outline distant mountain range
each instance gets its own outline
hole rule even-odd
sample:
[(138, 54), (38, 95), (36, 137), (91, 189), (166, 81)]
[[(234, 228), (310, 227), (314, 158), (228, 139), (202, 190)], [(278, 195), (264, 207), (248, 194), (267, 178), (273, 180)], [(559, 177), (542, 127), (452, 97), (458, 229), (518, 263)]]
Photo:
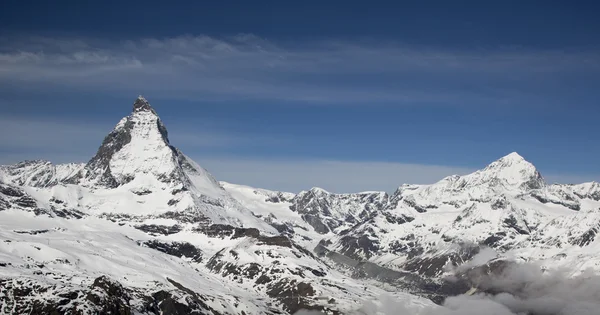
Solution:
[[(572, 185), (547, 184), (534, 165), (512, 152), (478, 171), (464, 176), (453, 175), (430, 185), (401, 185), (393, 194), (374, 192), (335, 194), (316, 187), (299, 193), (279, 192), (216, 181), (211, 174), (170, 144), (167, 129), (147, 100), (140, 96), (134, 101), (132, 114), (120, 120), (87, 164), (55, 164), (37, 159), (0, 167), (0, 314), (292, 314), (300, 310), (314, 310), (329, 314), (352, 314), (365, 302), (387, 292), (400, 301), (434, 308), (448, 296), (462, 294), (478, 284), (467, 275), (456, 280), (458, 266), (484, 267), (490, 273), (510, 256), (512, 262), (536, 261), (551, 269), (568, 268), (575, 272), (600, 269), (600, 241), (595, 238), (600, 229), (600, 185), (595, 182)], [(473, 259), (484, 250), (493, 249), (491, 257), (474, 265)]]

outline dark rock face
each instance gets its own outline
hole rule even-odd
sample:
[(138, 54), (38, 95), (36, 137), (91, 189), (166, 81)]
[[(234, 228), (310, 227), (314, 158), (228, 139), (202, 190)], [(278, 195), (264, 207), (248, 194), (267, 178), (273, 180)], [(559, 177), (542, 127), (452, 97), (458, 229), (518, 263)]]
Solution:
[(120, 150), (131, 141), (131, 132), (134, 123), (130, 120), (128, 118), (123, 127), (114, 130), (106, 136), (96, 154), (87, 164), (85, 168), (89, 173), (85, 176), (89, 179), (92, 179), (98, 176), (100, 176), (98, 183), (109, 188), (114, 188), (120, 185), (111, 173), (109, 163), (115, 153)]
[(205, 225), (209, 224), (210, 220), (203, 215), (197, 212), (192, 212), (188, 211), (176, 212), (170, 211), (161, 214), (157, 217), (167, 219), (173, 219), (178, 221), (182, 223), (200, 223)]
[(569, 198), (567, 194), (564, 194), (560, 197), (562, 197), (561, 201), (559, 201), (547, 198), (542, 194), (536, 191), (535, 191), (531, 193), (532, 198), (533, 197), (542, 203), (546, 204), (547, 203), (552, 203), (564, 206), (570, 209), (575, 211), (579, 211), (581, 208), (580, 204), (576, 201)]
[(294, 228), (288, 223), (281, 224), (273, 222), (269, 222), (266, 220), (264, 220), (276, 229), (279, 233), (283, 234), (290, 235), (294, 234)]
[(473, 245), (469, 245), (463, 244), (460, 249), (454, 252), (447, 254), (428, 256), (419, 256), (407, 261), (402, 267), (405, 270), (413, 272), (426, 277), (436, 277), (442, 274), (447, 263), (457, 266), (463, 262), (472, 259), (480, 250), (479, 246)]
[(320, 216), (312, 214), (304, 214), (301, 218), (314, 228), (316, 232), (322, 234), (326, 234), (330, 232), (332, 227), (333, 228), (338, 227), (334, 224), (330, 224), (330, 225), (325, 224)]
[(194, 231), (203, 233), (211, 237), (228, 238), (234, 239), (244, 237), (254, 238), (258, 240), (258, 245), (266, 245), (279, 246), (291, 248), (294, 246), (291, 241), (286, 235), (273, 236), (272, 237), (261, 235), (259, 230), (255, 228), (241, 228), (223, 224), (212, 224), (208, 226), (195, 229)]
[(25, 195), (13, 201), (15, 204), (21, 207), (26, 208), (36, 208), (37, 206), (37, 204), (35, 200), (29, 196)]
[(291, 201), (292, 199), (286, 197), (282, 192), (278, 192), (277, 194), (266, 199), (264, 200), (271, 203), (292, 202)]
[(340, 225), (333, 222), (326, 222), (328, 217), (331, 215), (330, 208), (331, 206), (326, 195), (322, 194), (318, 194), (312, 190), (302, 194), (297, 195), (292, 201), (291, 210), (300, 214), (304, 220), (314, 228), (317, 233), (325, 234)]
[(504, 196), (503, 198), (499, 198), (496, 200), (491, 204), (491, 208), (494, 210), (502, 209), (506, 209), (509, 205), (507, 200)]
[(406, 236), (398, 239), (390, 243), (390, 251), (395, 254), (407, 255), (407, 259), (411, 259), (424, 253), (424, 249), (417, 239), (415, 238), (414, 234), (410, 234)]
[(43, 315), (50, 314), (54, 315), (65, 314), (97, 314), (128, 315), (132, 314), (129, 292), (118, 283), (103, 275), (95, 280), (88, 290), (73, 289), (66, 287), (48, 286), (39, 284), (29, 280), (0, 280), (0, 306), (4, 307), (0, 311), (9, 314), (26, 314)]
[(242, 237), (248, 237), (257, 238), (261, 235), (260, 234), (259, 230), (255, 228), (234, 228), (234, 235), (233, 233), (232, 239), (234, 239)]
[(24, 234), (35, 235), (47, 233), (50, 231), (46, 229), (42, 230), (14, 230), (13, 232), (20, 234)]
[(185, 242), (173, 242), (169, 243), (156, 240), (150, 240), (152, 241), (141, 242), (140, 245), (148, 247), (162, 252), (172, 256), (189, 258), (193, 261), (198, 263), (202, 262), (202, 254), (201, 250), (189, 243)]
[(259, 229), (253, 228), (245, 228), (235, 227), (230, 225), (224, 224), (212, 224), (207, 226), (201, 225), (193, 230), (196, 232), (203, 233), (210, 237), (223, 238), (228, 238), (235, 239), (243, 237), (248, 237), (260, 239), (265, 238), (261, 236)]
[(496, 248), (499, 247), (500, 242), (507, 236), (505, 232), (498, 232), (486, 238), (482, 243), (484, 245), (492, 248)]
[(315, 305), (313, 297), (315, 296), (315, 291), (311, 284), (304, 282), (298, 282), (295, 280), (282, 280), (272, 285), (271, 285), (267, 292), (269, 296), (281, 302), (285, 310), (291, 314), (293, 314), (301, 310), (309, 310), (326, 312), (332, 314), (340, 314), (338, 311), (329, 309), (321, 305)]
[[(147, 300), (146, 308), (151, 314), (172, 315), (203, 314), (208, 314), (219, 315), (220, 313), (211, 308), (204, 302), (207, 299), (170, 278), (166, 278), (177, 290), (178, 295), (182, 295), (182, 297), (176, 297), (173, 293), (162, 290), (152, 294), (151, 299)], [(182, 298), (185, 303), (182, 303)]]
[[(409, 198), (404, 198), (404, 202), (407, 206), (411, 207), (420, 213), (424, 213), (427, 212), (427, 207), (425, 207), (418, 205), (412, 196), (407, 197)], [(435, 206), (430, 206), (431, 208), (435, 208)]]
[(202, 233), (210, 237), (221, 238), (232, 237), (235, 232), (235, 227), (230, 225), (222, 224), (216, 224), (206, 225), (202, 224), (192, 230), (195, 232)]
[(529, 230), (524, 228), (519, 225), (517, 219), (512, 214), (505, 219), (504, 219), (503, 223), (505, 227), (514, 229), (517, 233), (525, 235), (531, 234)]
[(95, 280), (91, 287), (91, 291), (86, 295), (86, 299), (95, 305), (100, 306), (100, 313), (105, 314), (111, 314), (128, 315), (132, 314), (129, 302), (131, 298), (128, 293), (121, 284), (105, 276), (101, 276)]
[(360, 260), (364, 258), (369, 259), (379, 248), (379, 241), (376, 239), (372, 239), (365, 234), (358, 237), (350, 236), (345, 236), (341, 238), (339, 242), (341, 246), (339, 252), (344, 255), (350, 257), (354, 259)]
[(4, 198), (0, 197), (0, 211), (2, 211), (11, 208), (11, 207), (10, 203), (6, 200)]
[(569, 243), (582, 247), (587, 246), (593, 242), (597, 235), (600, 228), (600, 226), (596, 226), (588, 230), (584, 233), (578, 237), (573, 237), (569, 239)]
[(591, 199), (596, 201), (600, 201), (600, 190), (599, 190), (586, 194), (580, 194), (576, 192), (574, 194), (578, 197), (582, 199)]
[(18, 188), (0, 184), (0, 193), (10, 197), (23, 197), (25, 194), (22, 190), (18, 189)]
[(153, 235), (161, 234), (164, 235), (176, 234), (182, 230), (182, 227), (178, 225), (169, 226), (159, 225), (149, 224), (151, 225), (141, 224), (143, 225), (139, 225), (133, 226), (137, 229)]
[(536, 170), (534, 174), (528, 181), (524, 182), (521, 186), (521, 188), (529, 190), (538, 189), (540, 189), (544, 187), (544, 180), (540, 172)]
[(286, 236), (279, 235), (281, 236), (276, 236), (270, 237), (262, 236), (258, 237), (259, 242), (257, 243), (260, 245), (268, 245), (285, 247), (292, 248), (292, 243), (290, 239)]
[(156, 114), (155, 110), (152, 107), (147, 100), (140, 95), (135, 101), (133, 105), (133, 112), (148, 111), (152, 112), (152, 113)]
[[(169, 278), (166, 279), (173, 285), (174, 289), (169, 291), (162, 290), (155, 292), (135, 292), (123, 287), (120, 283), (105, 276), (100, 276), (86, 289), (75, 289), (58, 285), (43, 285), (27, 279), (0, 279), (0, 313), (9, 314), (54, 315), (96, 314), (117, 315), (143, 314), (162, 315), (205, 314), (220, 315), (220, 313), (208, 306), (205, 302), (207, 298), (196, 293)], [(131, 302), (134, 295), (143, 302), (139, 305), (133, 306)]]
[(402, 224), (406, 223), (411, 222), (415, 219), (414, 218), (404, 215), (398, 215), (390, 213), (386, 211), (383, 214), (388, 222), (390, 223), (397, 224)]
[(53, 208), (52, 211), (56, 217), (66, 218), (71, 219), (80, 219), (86, 216), (86, 214), (80, 211), (73, 209), (63, 209), (61, 210)]
[(147, 189), (143, 189), (143, 190), (132, 191), (132, 193), (137, 194), (135, 195), (142, 196), (147, 195), (152, 193), (152, 191)]

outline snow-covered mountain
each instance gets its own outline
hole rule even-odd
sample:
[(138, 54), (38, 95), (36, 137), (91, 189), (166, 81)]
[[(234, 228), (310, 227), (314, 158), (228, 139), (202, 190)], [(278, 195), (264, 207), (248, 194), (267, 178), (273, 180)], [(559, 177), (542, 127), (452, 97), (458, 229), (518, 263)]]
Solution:
[[(556, 266), (570, 263), (582, 255), (567, 255), (570, 250), (594, 244), (595, 224), (600, 216), (600, 206), (597, 182), (577, 185), (547, 185), (534, 166), (516, 153), (511, 153), (479, 171), (463, 176), (451, 176), (431, 185), (402, 185), (390, 198), (386, 207), (367, 220), (341, 233), (326, 241), (327, 249), (361, 260), (368, 260), (389, 268), (413, 271), (430, 275), (440, 275), (447, 263), (458, 264), (476, 254), (480, 246), (492, 247), (500, 252), (517, 252), (528, 259), (542, 259), (545, 254), (532, 249), (550, 246), (562, 253), (560, 264), (548, 262)], [(566, 234), (573, 241), (553, 243), (540, 235), (548, 235), (548, 230), (555, 230), (557, 226), (569, 227), (561, 233), (551, 233), (552, 237), (564, 238)], [(590, 247), (586, 252), (590, 262), (586, 266), (597, 265), (600, 259)], [(571, 246), (559, 246), (566, 243)]]
[(54, 165), (49, 161), (35, 160), (33, 161), (25, 161), (14, 165), (0, 166), (0, 181), (17, 185), (22, 186), (40, 187), (41, 188), (54, 186), (61, 183), (77, 182), (75, 179), (86, 164), (77, 164), (73, 163)]
[(316, 187), (299, 193), (279, 192), (217, 181), (212, 175), (171, 144), (167, 129), (148, 101), (141, 96), (135, 100), (131, 114), (121, 119), (88, 163), (56, 165), (38, 159), (0, 167), (0, 314), (290, 314), (302, 309), (317, 310), (330, 314), (351, 314), (366, 300), (373, 300), (391, 289), (393, 298), (417, 308), (431, 308), (448, 296), (466, 292), (472, 284), (470, 279), (450, 282), (444, 277), (457, 271), (452, 266), (474, 266), (472, 259), (491, 247), (495, 255), (541, 262), (549, 269), (567, 267), (576, 272), (600, 268), (600, 241), (595, 238), (600, 229), (600, 183), (572, 185), (547, 184), (535, 166), (514, 152), (471, 174), (450, 176), (430, 185), (402, 185), (392, 195), (382, 192), (335, 194)]
[[(243, 188), (226, 190), (209, 173), (170, 144), (166, 128), (155, 111), (142, 96), (134, 102), (132, 113), (120, 121), (104, 140), (95, 156), (86, 164), (55, 165), (45, 161), (28, 161), (0, 168), (0, 314), (131, 314), (277, 314), (305, 309), (323, 310), (332, 314), (358, 307), (362, 297), (381, 295), (385, 290), (366, 285), (362, 280), (352, 279), (327, 264), (298, 242), (314, 247), (320, 239), (297, 236), (293, 229), (300, 229), (312, 237), (320, 236), (296, 212), (280, 207), (296, 197), (292, 194), (264, 192), (256, 203), (239, 196)], [(401, 299), (407, 294), (396, 294)]]

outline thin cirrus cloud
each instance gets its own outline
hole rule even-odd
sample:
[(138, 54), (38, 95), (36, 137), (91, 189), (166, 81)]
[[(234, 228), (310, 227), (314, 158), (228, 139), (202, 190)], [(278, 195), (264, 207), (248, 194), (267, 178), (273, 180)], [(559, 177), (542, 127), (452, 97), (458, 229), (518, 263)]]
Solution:
[[(535, 80), (537, 85), (549, 78), (559, 78), (564, 74), (599, 72), (600, 62), (596, 51), (577, 51), (514, 49), (479, 50), (469, 51), (412, 47), (392, 42), (323, 40), (319, 41), (273, 42), (249, 34), (225, 38), (215, 38), (207, 36), (184, 36), (156, 39), (151, 38), (115, 41), (86, 38), (54, 38), (42, 37), (0, 38), (0, 81), (21, 82), (36, 88), (60, 86), (106, 92), (152, 91), (157, 96), (193, 99), (263, 99), (280, 101), (327, 102), (411, 102), (504, 102), (529, 96), (519, 87)], [(494, 82), (492, 89), (481, 82)]]

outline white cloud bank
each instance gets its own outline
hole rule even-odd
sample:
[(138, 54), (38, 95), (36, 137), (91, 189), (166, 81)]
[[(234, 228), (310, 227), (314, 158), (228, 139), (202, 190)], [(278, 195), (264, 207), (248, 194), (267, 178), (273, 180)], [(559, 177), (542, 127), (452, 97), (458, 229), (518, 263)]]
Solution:
[[(367, 301), (357, 310), (347, 313), (351, 315), (501, 315), (596, 315), (600, 313), (600, 276), (591, 270), (573, 276), (572, 271), (566, 270), (557, 270), (545, 271), (538, 263), (525, 263), (523, 264), (514, 264), (497, 274), (482, 274), (478, 279), (479, 289), (501, 293), (495, 294), (478, 293), (471, 296), (464, 294), (447, 298), (442, 306), (435, 306), (431, 303), (420, 303), (418, 298), (409, 298), (399, 299), (390, 295), (383, 295), (377, 299)], [(295, 315), (314, 315), (323, 314), (318, 312), (309, 313), (301, 311)]]

